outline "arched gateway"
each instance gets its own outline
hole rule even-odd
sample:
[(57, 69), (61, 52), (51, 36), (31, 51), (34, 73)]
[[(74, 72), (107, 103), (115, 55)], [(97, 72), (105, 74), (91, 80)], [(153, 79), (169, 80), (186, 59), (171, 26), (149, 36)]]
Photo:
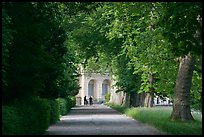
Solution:
[(85, 73), (81, 73), (81, 75), (79, 79), (79, 83), (81, 88), (80, 88), (79, 92), (76, 97), (76, 104), (79, 105), (84, 105), (84, 96), (88, 97), (86, 98), (88, 99), (91, 95), (93, 98), (94, 103), (100, 103), (105, 102), (105, 96), (107, 92), (110, 92), (110, 89), (111, 81), (108, 73), (103, 75), (98, 73), (93, 73), (89, 74)]

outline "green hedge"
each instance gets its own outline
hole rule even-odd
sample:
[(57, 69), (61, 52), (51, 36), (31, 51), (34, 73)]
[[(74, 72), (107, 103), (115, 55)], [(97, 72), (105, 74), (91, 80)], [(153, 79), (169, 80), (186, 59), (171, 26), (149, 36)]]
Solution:
[(7, 135), (11, 134), (16, 135), (40, 135), (44, 133), (49, 126), (50, 124), (50, 112), (51, 110), (49, 102), (45, 99), (37, 98), (31, 98), (33, 99), (20, 100), (16, 101), (14, 105), (12, 106), (3, 106), (3, 129), (3, 134)]
[(68, 111), (73, 107), (75, 106), (76, 102), (76, 98), (74, 97), (67, 97), (66, 99), (65, 97), (67, 104), (66, 103), (68, 110)]
[(66, 115), (75, 104), (76, 100), (75, 97), (59, 98), (55, 100), (50, 100), (39, 98), (35, 97), (37, 98), (33, 98), (22, 100), (18, 100), (13, 104), (15, 105), (7, 106), (2, 106), (2, 134), (5, 135), (42, 135), (48, 128), (50, 124), (54, 124), (55, 122), (59, 120), (60, 114), (62, 115)]
[(22, 126), (20, 124), (20, 119), (19, 117), (17, 108), (16, 108), (12, 106), (2, 106), (2, 135), (20, 135), (23, 131)]
[(50, 114), (50, 124), (53, 124), (57, 122), (58, 121), (59, 121), (60, 116), (59, 105), (57, 100), (49, 100), (50, 105), (51, 109)]
[(57, 99), (59, 106), (60, 115), (62, 115), (62, 116), (67, 114), (69, 112), (71, 108), (75, 106), (76, 100), (76, 98), (74, 97), (68, 97), (64, 98), (59, 98)]
[(21, 117), (21, 121), (24, 129), (25, 134), (28, 135), (32, 135), (43, 134), (45, 130), (49, 127), (50, 123), (50, 114), (51, 108), (49, 102), (45, 99), (37, 98), (34, 98), (23, 101), (18, 101), (16, 105), (17, 105), (17, 108), (19, 108), (19, 113)]
[(62, 116), (67, 114), (67, 110), (66, 106), (67, 108), (66, 100), (63, 98), (59, 98), (57, 99), (59, 106), (59, 111), (61, 116), (62, 114)]

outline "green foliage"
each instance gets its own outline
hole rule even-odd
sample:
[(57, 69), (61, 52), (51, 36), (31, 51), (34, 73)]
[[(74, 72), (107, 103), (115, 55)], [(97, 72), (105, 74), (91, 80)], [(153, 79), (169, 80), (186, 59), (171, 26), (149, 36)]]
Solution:
[(66, 42), (67, 37), (67, 33), (64, 28), (63, 23), (63, 18), (66, 14), (61, 14), (62, 10), (64, 12), (69, 10), (69, 4), (64, 5), (63, 3), (46, 3), (24, 2), (20, 4), (15, 2), (13, 3), (4, 3), (3, 12), (3, 22), (4, 26), (3, 29), (4, 33), (3, 38), (4, 51), (3, 60), (4, 68), (2, 69), (4, 77), (3, 79), (4, 85), (3, 95), (3, 102), (7, 103), (19, 98), (25, 98), (31, 96), (39, 96), (43, 98), (47, 98), (54, 99), (62, 96), (73, 95), (77, 95), (79, 87), (77, 77), (78, 79), (77, 67), (75, 64), (74, 50), (69, 47)]
[[(81, 63), (87, 64), (88, 71), (93, 70), (99, 72), (105, 65), (107, 70), (109, 70), (116, 80), (116, 86), (118, 87), (118, 91), (133, 92), (145, 92), (149, 90), (149, 88), (154, 88), (157, 95), (169, 96), (171, 99), (174, 91), (178, 67), (175, 60), (179, 55), (184, 55), (190, 51), (191, 52), (200, 55), (202, 42), (201, 37), (201, 3), (182, 3), (178, 2), (168, 3), (136, 3), (138, 2), (130, 3), (108, 3), (104, 3), (96, 9), (97, 11), (89, 15), (81, 14), (70, 24), (77, 23), (76, 28), (72, 33), (70, 38), (75, 42), (71, 44), (75, 44), (80, 54), (79, 57), (82, 58)], [(110, 59), (108, 60), (103, 60), (101, 64), (100, 60), (104, 57), (99, 55), (103, 54)], [(150, 85), (149, 78), (149, 74), (153, 74), (153, 83)], [(198, 90), (196, 91), (192, 97), (199, 96)], [(200, 84), (194, 81), (194, 85), (200, 88)], [(200, 66), (197, 64), (196, 69), (201, 70)], [(194, 98), (192, 102), (198, 102)]]
[(2, 135), (20, 135), (23, 131), (23, 129), (21, 125), (19, 124), (21, 124), (20, 120), (21, 120), (19, 117), (18, 113), (17, 108), (16, 108), (12, 106), (4, 106), (3, 104), (2, 109)]
[(202, 22), (202, 3), (200, 2), (184, 2), (186, 3), (180, 2), (172, 2), (170, 3), (162, 3), (161, 9), (160, 9), (163, 13), (160, 19), (162, 20), (158, 23), (161, 23), (158, 25), (164, 26), (165, 30), (164, 32), (164, 36), (166, 36), (172, 44), (172, 46), (170, 47), (172, 51), (176, 56), (180, 56), (187, 55), (189, 51), (194, 54), (202, 55), (202, 51), (201, 53), (202, 45), (201, 32)]
[(75, 106), (76, 102), (76, 100), (74, 96), (73, 97), (69, 97), (65, 98), (67, 103), (66, 104), (67, 110), (67, 114), (69, 112), (71, 108)]
[(197, 73), (199, 72), (194, 71), (193, 74), (192, 85), (190, 94), (191, 96), (190, 103), (191, 101), (191, 107), (202, 112), (202, 78), (201, 74)]
[(110, 92), (106, 92), (105, 97), (105, 102), (109, 102), (110, 100), (111, 93)]
[(11, 28), (10, 27), (11, 23), (11, 19), (8, 14), (8, 12), (5, 7), (6, 6), (4, 2), (2, 5), (2, 83), (3, 93), (6, 97), (9, 96), (7, 92), (8, 88), (8, 75), (9, 59), (10, 49), (12, 45), (13, 38), (12, 34), (13, 32)]
[(3, 119), (3, 123), (5, 123), (5, 125), (3, 128), (3, 133), (7, 135), (9, 134), (16, 135), (39, 135), (43, 134), (50, 124), (50, 106), (47, 100), (38, 98), (29, 98), (31, 99), (20, 100), (16, 100), (15, 104), (10, 106), (6, 106), (2, 108), (4, 108), (3, 114), (4, 112)]
[(32, 98), (34, 99), (22, 100), (18, 100), (15, 105), (18, 109), (19, 116), (21, 119), (21, 125), (24, 131), (23, 131), (22, 135), (36, 135), (43, 134), (44, 132), (48, 127), (50, 123), (50, 106), (47, 100), (38, 98)]
[(65, 115), (69, 112), (71, 108), (75, 106), (76, 102), (75, 97), (68, 97), (64, 98), (60, 98), (56, 99), (59, 105), (59, 109), (60, 115), (63, 115), (61, 116)]
[(62, 115), (62, 116), (67, 114), (67, 103), (65, 99), (63, 98), (59, 98), (57, 99), (59, 106), (60, 115)]
[(51, 110), (50, 111), (50, 124), (53, 124), (60, 120), (60, 118), (59, 105), (57, 101), (58, 100), (48, 100), (50, 105)]
[(107, 105), (121, 113), (125, 113), (125, 112), (128, 108), (126, 106), (122, 106), (117, 104), (110, 103), (106, 103), (106, 105)]

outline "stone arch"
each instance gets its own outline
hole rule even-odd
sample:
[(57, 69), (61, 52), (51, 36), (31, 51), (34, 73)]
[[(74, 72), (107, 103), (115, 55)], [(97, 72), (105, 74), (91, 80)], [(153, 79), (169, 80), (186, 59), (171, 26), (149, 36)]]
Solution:
[(102, 90), (101, 97), (102, 95), (102, 100), (105, 101), (105, 96), (107, 92), (110, 92), (110, 80), (108, 79), (104, 79), (102, 83)]
[(95, 81), (96, 80), (92, 79), (88, 82), (88, 84), (87, 97), (91, 97), (89, 96), (95, 97)]

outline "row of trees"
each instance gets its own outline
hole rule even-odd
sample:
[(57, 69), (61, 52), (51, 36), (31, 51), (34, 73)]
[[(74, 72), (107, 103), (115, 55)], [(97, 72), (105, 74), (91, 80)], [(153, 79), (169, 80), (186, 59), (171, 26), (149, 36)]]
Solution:
[(68, 96), (73, 96), (77, 94), (79, 88), (78, 81), (78, 75), (75, 56), (74, 55), (74, 50), (67, 43), (67, 39), (68, 33), (64, 26), (65, 21), (73, 17), (79, 12), (86, 12), (90, 11), (92, 3), (73, 3), (39, 2), (41, 3), (33, 2), (24, 2), (22, 3), (11, 2), (7, 3), (3, 3), (2, 12), (2, 46), (3, 60), (2, 64), (3, 82), (3, 92), (2, 96), (3, 104), (6, 104), (15, 100), (16, 99), (21, 99), (33, 96), (39, 96), (43, 98), (55, 99), (56, 98)]
[(115, 2), (113, 3), (104, 3), (96, 9), (98, 11), (88, 15), (83, 13), (80, 14), (75, 18), (69, 22), (70, 26), (74, 25), (71, 35), (69, 35), (69, 44), (73, 45), (81, 62), (87, 70), (94, 70), (100, 72), (108, 70), (114, 75), (117, 82), (118, 92), (122, 91), (130, 95), (130, 102), (125, 103), (129, 106), (144, 106), (151, 107), (153, 103), (153, 95), (164, 95), (173, 99), (173, 109), (171, 118), (173, 119), (192, 120), (190, 105), (201, 109), (202, 100), (201, 91), (201, 78), (202, 40), (201, 38), (202, 16), (201, 12), (203, 4), (194, 2), (193, 3), (187, 2), (188, 3), (177, 2), (167, 3), (163, 2), (161, 3), (157, 2), (153, 3), (149, 2), (132, 2), (128, 3), (124, 2)]
[(54, 99), (67, 96), (73, 96), (77, 94), (79, 87), (77, 79), (78, 79), (77, 65), (82, 63), (87, 70), (94, 70), (99, 72), (110, 71), (117, 82), (118, 92), (122, 91), (127, 93), (126, 105), (131, 106), (144, 106), (151, 107), (153, 102), (153, 94), (164, 95), (173, 98), (173, 105), (172, 119), (191, 120), (190, 105), (196, 106), (201, 109), (201, 77), (202, 41), (201, 37), (202, 17), (202, 4), (194, 2), (190, 3), (174, 2), (170, 3), (134, 2), (127, 3), (123, 2), (105, 3), (71, 3), (43, 2), (39, 3), (33, 2), (26, 2), (20, 3), (11, 2), (2, 4), (2, 59), (3, 89), (2, 100), (5, 105), (13, 102), (17, 99), (22, 99), (37, 96), (43, 98)]
[(82, 12), (89, 12), (95, 5), (91, 3), (68, 3), (46, 2), (4, 2), (2, 5), (2, 89), (2, 121), (3, 125), (2, 130), (2, 135), (8, 135), (43, 134), (50, 124), (53, 124), (59, 120), (60, 115), (64, 115), (68, 113), (71, 107), (75, 106), (75, 96), (78, 92), (79, 89), (77, 65), (77, 59), (71, 46), (67, 44), (67, 37), (69, 33), (65, 27), (64, 22)]

